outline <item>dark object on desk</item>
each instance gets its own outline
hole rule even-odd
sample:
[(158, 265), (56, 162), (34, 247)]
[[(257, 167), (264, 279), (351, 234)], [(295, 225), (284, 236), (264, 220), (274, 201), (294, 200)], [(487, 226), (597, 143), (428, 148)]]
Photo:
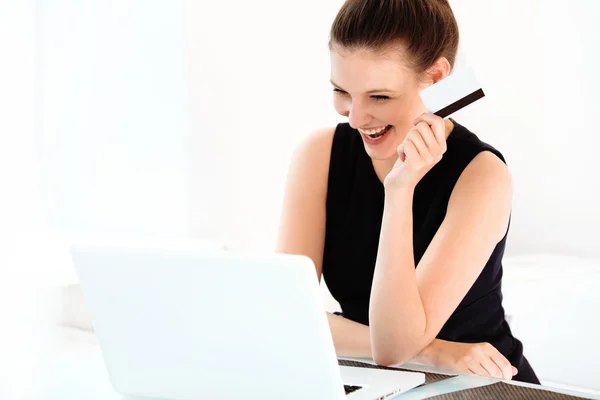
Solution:
[(347, 395), (358, 390), (362, 388), (362, 386), (356, 386), (348, 385), (344, 385), (345, 394)]
[(493, 384), (481, 387), (454, 392), (427, 398), (429, 400), (494, 400), (499, 399), (522, 400), (579, 400), (583, 398), (549, 391), (545, 390), (513, 385), (501, 382), (498, 382)]
[[(376, 369), (393, 370), (405, 371), (410, 372), (419, 372), (411, 370), (402, 368), (387, 367), (354, 361), (338, 359), (339, 366), (348, 366), (355, 367)], [(457, 375), (446, 375), (442, 374), (430, 373), (425, 372), (425, 381), (424, 385), (440, 381), (451, 378)]]

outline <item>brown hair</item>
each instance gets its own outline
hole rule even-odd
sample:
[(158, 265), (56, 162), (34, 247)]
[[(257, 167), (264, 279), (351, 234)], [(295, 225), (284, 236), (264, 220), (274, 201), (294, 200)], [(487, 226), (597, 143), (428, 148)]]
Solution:
[(458, 26), (453, 12), (447, 0), (346, 0), (336, 16), (331, 28), (329, 45), (330, 51), (338, 46), (349, 49), (366, 49), (378, 52), (389, 50), (400, 44), (405, 47), (408, 65), (419, 75), (429, 69), (439, 57), (444, 56), (449, 62), (452, 69), (454, 66), (459, 40)]

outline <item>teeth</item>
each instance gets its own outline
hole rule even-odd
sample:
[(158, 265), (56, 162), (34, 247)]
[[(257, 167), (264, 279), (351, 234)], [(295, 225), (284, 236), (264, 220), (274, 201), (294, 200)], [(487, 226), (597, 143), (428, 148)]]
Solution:
[(382, 139), (384, 135), (382, 132), (384, 132), (389, 126), (390, 125), (385, 126), (385, 127), (373, 130), (367, 130), (359, 129), (359, 131), (366, 135), (370, 140), (378, 140)]
[(359, 132), (360, 130), (363, 134), (370, 135), (375, 135), (381, 132), (386, 129), (387, 125), (383, 127), (378, 129), (370, 130), (360, 129), (359, 127)]

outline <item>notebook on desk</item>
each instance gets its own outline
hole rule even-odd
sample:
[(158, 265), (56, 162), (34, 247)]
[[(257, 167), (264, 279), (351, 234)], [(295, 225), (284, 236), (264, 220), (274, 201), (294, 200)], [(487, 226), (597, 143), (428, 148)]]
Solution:
[(424, 373), (338, 365), (314, 265), (308, 257), (277, 254), (260, 254), (196, 248), (175, 248), (92, 245), (77, 245), (71, 249), (74, 264), (114, 390), (124, 395), (176, 399), (211, 398), (251, 399), (255, 398), (328, 400), (349, 398), (359, 400), (383, 399), (409, 390), (425, 382)]
[[(364, 368), (387, 370), (403, 371), (414, 372), (414, 371), (405, 368), (399, 367), (389, 367), (381, 366), (369, 363), (348, 359), (339, 359), (338, 362), (340, 366), (350, 366)], [(444, 374), (438, 373), (424, 372), (425, 378), (424, 385), (433, 383), (441, 381), (457, 376), (458, 375), (452, 374)]]

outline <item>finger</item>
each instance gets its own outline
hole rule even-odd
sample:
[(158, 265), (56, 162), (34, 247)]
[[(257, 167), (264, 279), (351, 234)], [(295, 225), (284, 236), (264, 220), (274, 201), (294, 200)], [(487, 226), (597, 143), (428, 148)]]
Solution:
[(513, 375), (513, 368), (508, 360), (499, 352), (494, 348), (490, 353), (490, 357), (494, 362), (501, 370), (503, 375), (503, 379), (511, 380)]
[(398, 158), (401, 162), (405, 162), (406, 158), (406, 154), (404, 148), (404, 143), (400, 144), (397, 149)]
[(437, 140), (440, 145), (444, 145), (446, 141), (446, 134), (445, 123), (443, 119), (438, 116), (434, 114), (428, 113), (424, 113), (412, 122), (416, 125), (423, 121), (430, 125), (433, 132)]
[(518, 369), (516, 367), (512, 366), (512, 375), (513, 377), (517, 375), (518, 373)]
[(483, 368), (487, 371), (490, 376), (498, 379), (502, 379), (504, 378), (504, 374), (500, 367), (490, 358), (488, 357), (483, 357), (481, 360), (481, 364)]
[(477, 362), (473, 362), (468, 364), (468, 370), (473, 374), (481, 376), (489, 376), (488, 372), (485, 370), (481, 364)]
[[(431, 154), (419, 130), (416, 127), (411, 130), (407, 136), (406, 140), (409, 140), (413, 142), (419, 154), (422, 158), (426, 158)], [(425, 129), (424, 127), (420, 129)]]
[(403, 142), (403, 147), (405, 155), (405, 162), (410, 162), (414, 163), (418, 162), (419, 159), (420, 161), (420, 156), (414, 144), (411, 140), (405, 140), (404, 144)]
[(420, 122), (413, 130), (418, 133), (425, 144), (428, 150), (429, 154), (436, 156), (442, 154), (440, 146), (430, 126), (425, 122)]

